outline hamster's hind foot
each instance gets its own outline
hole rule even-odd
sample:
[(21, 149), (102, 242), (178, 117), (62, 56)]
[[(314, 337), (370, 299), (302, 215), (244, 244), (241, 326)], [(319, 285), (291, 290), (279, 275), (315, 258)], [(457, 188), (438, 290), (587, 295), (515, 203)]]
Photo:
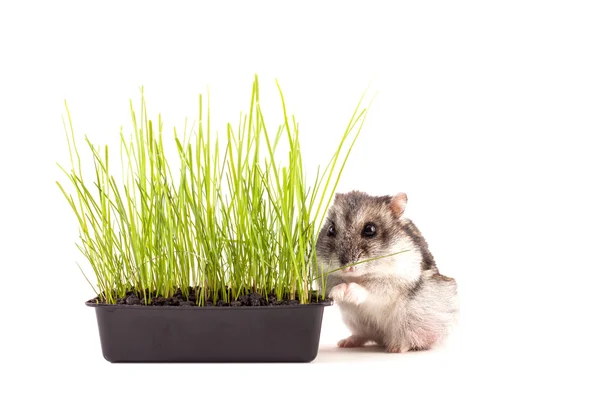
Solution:
[(385, 351), (388, 353), (406, 353), (411, 350), (410, 346), (406, 344), (392, 344), (394, 345), (389, 345), (385, 347)]
[(368, 339), (361, 337), (353, 335), (349, 337), (341, 340), (337, 343), (338, 347), (345, 348), (352, 348), (361, 347), (365, 345), (367, 343)]

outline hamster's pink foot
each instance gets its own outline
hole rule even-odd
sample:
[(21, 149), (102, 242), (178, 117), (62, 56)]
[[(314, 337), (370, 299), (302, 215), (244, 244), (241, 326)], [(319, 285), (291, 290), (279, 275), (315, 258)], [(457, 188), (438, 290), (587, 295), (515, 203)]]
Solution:
[(386, 346), (385, 351), (388, 353), (405, 353), (409, 351), (410, 350), (410, 346), (403, 344), (393, 344), (395, 345), (390, 345)]
[(417, 351), (422, 351), (431, 349), (437, 342), (439, 338), (435, 333), (429, 332), (424, 332), (422, 331), (417, 334), (413, 334), (411, 340), (412, 345), (410, 350)]
[(437, 335), (433, 333), (424, 331), (420, 331), (419, 333), (408, 332), (406, 337), (399, 342), (392, 342), (386, 345), (386, 352), (393, 353), (405, 353), (411, 351), (422, 351), (431, 349), (438, 339)]
[(365, 345), (367, 341), (367, 339), (353, 335), (349, 337), (341, 340), (337, 343), (338, 347), (345, 348), (352, 348), (361, 347)]

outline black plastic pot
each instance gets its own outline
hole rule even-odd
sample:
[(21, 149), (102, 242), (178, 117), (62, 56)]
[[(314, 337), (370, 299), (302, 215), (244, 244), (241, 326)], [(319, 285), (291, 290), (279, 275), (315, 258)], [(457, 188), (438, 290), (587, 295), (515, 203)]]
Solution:
[(280, 306), (240, 307), (199, 307), (163, 306), (108, 305), (86, 302), (87, 305), (95, 308), (99, 330), (101, 345), (104, 358), (112, 363), (121, 362), (312, 362), (317, 355), (324, 307), (332, 303)]

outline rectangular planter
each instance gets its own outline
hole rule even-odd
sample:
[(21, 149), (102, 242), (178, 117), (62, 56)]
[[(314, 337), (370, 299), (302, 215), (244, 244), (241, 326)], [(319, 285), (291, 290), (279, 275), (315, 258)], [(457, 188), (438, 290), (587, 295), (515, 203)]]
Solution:
[(312, 362), (317, 355), (324, 307), (332, 303), (278, 306), (240, 307), (202, 307), (110, 305), (87, 302), (88, 306), (95, 308), (103, 356), (107, 360), (114, 363), (119, 362)]

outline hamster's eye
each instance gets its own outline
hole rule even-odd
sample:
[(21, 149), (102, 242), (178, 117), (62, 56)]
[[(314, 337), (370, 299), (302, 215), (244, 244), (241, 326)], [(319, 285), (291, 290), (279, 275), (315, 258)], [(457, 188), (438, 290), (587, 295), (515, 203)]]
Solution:
[(336, 232), (335, 227), (333, 224), (329, 226), (327, 234), (329, 236), (335, 236)]
[(375, 225), (371, 223), (367, 223), (369, 224), (366, 224), (363, 230), (363, 235), (367, 237), (374, 237), (376, 234), (377, 230)]

